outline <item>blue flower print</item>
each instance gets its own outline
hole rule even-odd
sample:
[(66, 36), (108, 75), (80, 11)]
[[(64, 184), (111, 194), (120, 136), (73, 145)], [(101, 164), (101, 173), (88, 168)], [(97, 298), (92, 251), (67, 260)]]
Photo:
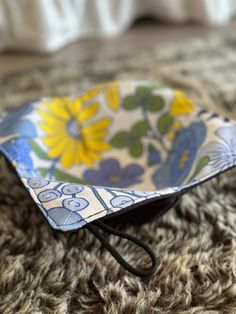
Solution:
[(153, 181), (157, 188), (161, 188), (177, 186), (181, 185), (188, 175), (191, 169), (199, 148), (203, 142), (205, 138), (206, 134), (206, 127), (204, 123), (200, 121), (192, 123), (189, 127), (183, 128), (179, 131), (176, 134), (172, 149), (171, 150), (166, 161), (162, 165), (160, 169), (155, 171), (153, 175)]
[(18, 163), (17, 165), (17, 169), (19, 173), (20, 173), (23, 178), (37, 178), (39, 176), (39, 172), (37, 170), (30, 166), (24, 163)]
[(11, 160), (11, 161), (15, 161), (16, 163), (20, 162), (28, 164), (28, 165), (32, 166), (32, 161), (30, 157), (29, 156), (31, 149), (26, 139), (18, 138), (20, 139), (15, 139), (6, 143), (2, 144), (3, 149), (7, 152), (8, 156), (10, 156)]
[(32, 122), (24, 118), (27, 114), (31, 113), (33, 109), (32, 103), (30, 102), (31, 103), (27, 103), (20, 107), (8, 111), (6, 115), (4, 115), (0, 121), (0, 136), (2, 137), (10, 135), (18, 135), (31, 138), (36, 137), (36, 128)]
[(231, 125), (229, 126), (221, 127), (217, 129), (215, 133), (222, 141), (212, 141), (203, 148), (200, 153), (199, 159), (205, 156), (209, 158), (208, 164), (203, 171), (210, 172), (221, 172), (225, 170), (236, 165), (236, 125)]
[(17, 169), (21, 174), (24, 177), (35, 177), (39, 174), (38, 173), (33, 167), (33, 163), (31, 158), (29, 155), (31, 148), (27, 140), (22, 138), (17, 138), (6, 143), (2, 144), (2, 148), (3, 152), (7, 154), (7, 155), (11, 161), (12, 162), (17, 165)]
[(140, 177), (144, 172), (143, 168), (138, 165), (134, 163), (128, 165), (123, 168), (120, 165), (118, 160), (112, 158), (100, 161), (100, 167), (98, 170), (92, 169), (86, 170), (84, 174), (84, 179), (92, 184), (102, 186), (110, 186), (114, 187), (125, 188), (140, 182)]

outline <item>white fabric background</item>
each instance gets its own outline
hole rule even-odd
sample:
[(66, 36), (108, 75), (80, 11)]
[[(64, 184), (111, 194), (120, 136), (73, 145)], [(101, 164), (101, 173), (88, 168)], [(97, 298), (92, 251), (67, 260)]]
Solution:
[(178, 23), (191, 21), (216, 25), (227, 23), (236, 13), (236, 0), (0, 0), (0, 48), (21, 49), (42, 52), (53, 52), (74, 40), (78, 38), (96, 36), (110, 36), (124, 31), (137, 17), (150, 16), (163, 20)]

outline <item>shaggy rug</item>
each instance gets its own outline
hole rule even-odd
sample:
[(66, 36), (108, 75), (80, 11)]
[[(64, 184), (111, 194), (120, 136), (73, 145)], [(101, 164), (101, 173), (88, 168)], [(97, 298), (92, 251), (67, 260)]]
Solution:
[[(7, 167), (2, 157), (0, 164), (0, 313), (92, 313), (127, 314), (138, 313), (236, 313), (236, 171), (233, 170), (198, 187), (183, 197), (178, 207), (174, 208), (160, 218), (140, 227), (131, 225), (119, 226), (122, 230), (137, 236), (153, 247), (159, 259), (159, 266), (156, 274), (150, 279), (138, 279), (122, 269), (106, 250), (102, 249), (100, 243), (86, 230), (65, 234), (52, 230), (24, 189), (19, 184), (14, 174)], [(236, 38), (217, 36), (180, 44), (162, 46), (157, 49), (126, 52), (116, 56), (96, 55), (96, 58), (75, 62), (69, 62), (33, 69), (29, 71), (0, 76), (0, 107), (2, 112), (7, 108), (17, 106), (24, 101), (44, 95), (64, 95), (103, 81), (128, 78), (162, 81), (171, 86), (182, 89), (190, 95), (199, 106), (236, 118)], [(128, 261), (139, 266), (144, 262), (146, 257), (141, 250), (134, 250), (130, 243), (109, 235), (110, 241)]]

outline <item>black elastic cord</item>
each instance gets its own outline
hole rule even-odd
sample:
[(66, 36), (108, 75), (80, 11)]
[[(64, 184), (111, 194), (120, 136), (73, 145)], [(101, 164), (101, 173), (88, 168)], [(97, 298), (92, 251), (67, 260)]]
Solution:
[[(150, 248), (142, 241), (130, 235), (117, 230), (105, 224), (100, 221), (97, 221), (86, 225), (86, 228), (98, 238), (102, 244), (123, 267), (131, 273), (136, 276), (143, 277), (148, 277), (152, 275), (153, 275), (157, 268), (157, 259), (154, 253), (151, 248)], [(98, 228), (102, 229), (110, 234), (116, 235), (122, 238), (124, 238), (131, 241), (136, 244), (142, 248), (147, 252), (150, 257), (152, 264), (149, 268), (145, 270), (141, 270), (137, 269), (129, 264), (118, 252), (109, 242), (104, 235), (103, 235), (99, 232)]]

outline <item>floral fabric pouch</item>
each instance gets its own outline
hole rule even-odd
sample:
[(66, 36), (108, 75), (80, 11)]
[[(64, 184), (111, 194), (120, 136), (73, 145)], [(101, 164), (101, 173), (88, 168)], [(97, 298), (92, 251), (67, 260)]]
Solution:
[[(234, 166), (236, 162), (236, 124), (224, 118), (196, 107), (183, 93), (154, 83), (131, 81), (116, 81), (101, 85), (65, 98), (44, 98), (32, 101), (16, 109), (8, 111), (0, 120), (0, 149), (15, 169), (18, 176), (51, 226), (62, 231), (73, 231), (85, 226), (96, 235), (122, 265), (137, 276), (148, 276), (155, 271), (157, 263), (153, 252), (144, 243), (129, 235), (125, 235), (100, 221), (120, 214), (128, 221), (144, 222), (154, 215), (159, 214), (170, 208), (182, 194), (197, 185)], [(138, 270), (126, 263), (110, 245), (98, 228), (127, 238), (144, 248), (152, 259), (152, 266), (146, 270)]]

